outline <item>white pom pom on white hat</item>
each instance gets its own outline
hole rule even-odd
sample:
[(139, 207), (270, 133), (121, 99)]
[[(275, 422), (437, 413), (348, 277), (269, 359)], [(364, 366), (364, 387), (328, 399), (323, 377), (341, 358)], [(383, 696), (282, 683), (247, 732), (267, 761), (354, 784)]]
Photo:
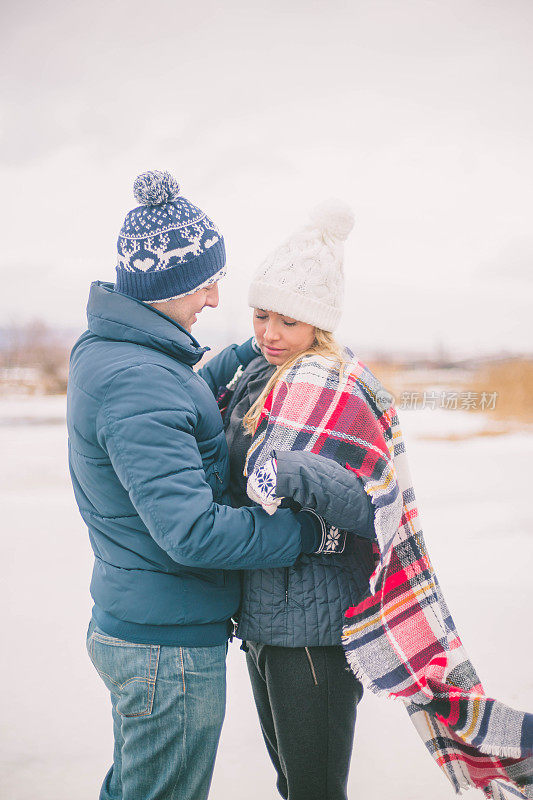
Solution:
[(355, 216), (351, 208), (344, 201), (337, 199), (329, 199), (320, 204), (313, 209), (310, 214), (311, 223), (323, 233), (345, 242), (355, 223)]
[(333, 331), (340, 320), (342, 308), (344, 285), (343, 265), (344, 243), (354, 225), (355, 217), (350, 207), (341, 200), (332, 199), (319, 204), (310, 214), (310, 223), (290, 237), (266, 259), (255, 274), (250, 287), (248, 301), (250, 306), (278, 313), (309, 324), (327, 331)]

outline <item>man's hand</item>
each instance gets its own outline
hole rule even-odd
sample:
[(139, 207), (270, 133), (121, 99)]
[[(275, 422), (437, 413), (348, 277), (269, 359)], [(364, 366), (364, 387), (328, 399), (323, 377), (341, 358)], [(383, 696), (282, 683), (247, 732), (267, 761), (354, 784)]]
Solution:
[(313, 516), (315, 524), (319, 528), (320, 534), (320, 544), (313, 554), (319, 554), (323, 555), (330, 554), (338, 554), (343, 552), (345, 547), (347, 532), (329, 524), (311, 509), (304, 508), (302, 512)]

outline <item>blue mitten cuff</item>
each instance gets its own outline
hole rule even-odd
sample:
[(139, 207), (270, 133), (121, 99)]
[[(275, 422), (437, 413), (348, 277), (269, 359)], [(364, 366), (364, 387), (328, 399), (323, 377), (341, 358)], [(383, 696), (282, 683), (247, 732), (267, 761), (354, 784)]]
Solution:
[(313, 550), (313, 554), (338, 554), (343, 552), (346, 544), (346, 531), (340, 530), (336, 527), (327, 524), (324, 519), (311, 509), (303, 509), (298, 516), (306, 514), (313, 518), (319, 538), (319, 542), (317, 548)]

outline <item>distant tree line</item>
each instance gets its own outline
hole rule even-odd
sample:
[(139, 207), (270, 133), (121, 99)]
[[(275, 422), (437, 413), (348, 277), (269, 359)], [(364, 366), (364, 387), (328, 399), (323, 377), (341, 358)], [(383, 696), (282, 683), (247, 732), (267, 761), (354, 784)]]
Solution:
[(0, 330), (0, 357), (1, 383), (4, 387), (15, 387), (52, 394), (66, 392), (68, 372), (68, 359), (70, 347), (61, 331), (56, 330), (40, 319), (18, 325), (13, 325)]

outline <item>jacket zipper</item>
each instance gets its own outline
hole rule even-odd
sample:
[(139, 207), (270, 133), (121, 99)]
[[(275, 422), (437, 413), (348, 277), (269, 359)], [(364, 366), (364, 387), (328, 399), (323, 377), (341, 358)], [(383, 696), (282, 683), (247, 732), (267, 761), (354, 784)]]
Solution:
[(285, 596), (285, 603), (288, 604), (288, 599), (289, 577), (289, 568), (285, 568), (284, 573)]
[(214, 470), (213, 470), (217, 480), (222, 484), (223, 484), (222, 478), (221, 477), (219, 473), (217, 468), (215, 466)]

